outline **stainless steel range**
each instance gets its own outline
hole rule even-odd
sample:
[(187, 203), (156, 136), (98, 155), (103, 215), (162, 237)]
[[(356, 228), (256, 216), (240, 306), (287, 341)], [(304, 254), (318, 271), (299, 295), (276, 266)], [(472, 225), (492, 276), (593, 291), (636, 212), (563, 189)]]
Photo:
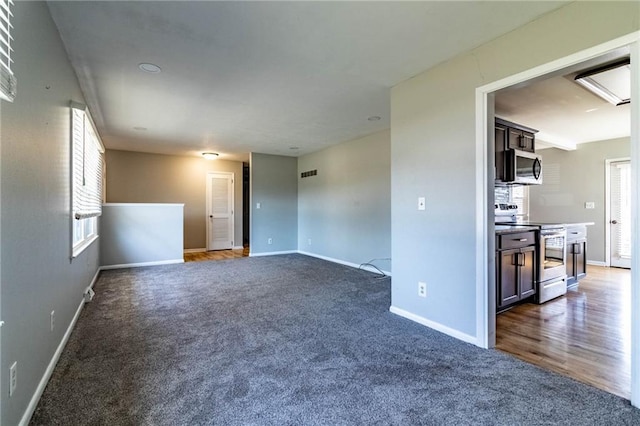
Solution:
[(518, 221), (516, 214), (517, 206), (508, 204), (495, 204), (495, 224), (535, 226), (539, 229), (537, 241), (538, 265), (536, 273), (538, 286), (535, 301), (540, 304), (557, 297), (566, 294), (567, 288), (566, 281), (567, 277), (566, 228), (564, 224), (529, 221)]

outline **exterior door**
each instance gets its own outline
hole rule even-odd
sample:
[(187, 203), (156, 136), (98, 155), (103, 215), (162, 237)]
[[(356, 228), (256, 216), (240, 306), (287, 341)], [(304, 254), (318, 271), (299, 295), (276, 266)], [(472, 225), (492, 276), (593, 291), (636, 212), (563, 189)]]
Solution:
[(626, 161), (610, 162), (610, 187), (609, 191), (610, 195), (610, 218), (608, 226), (610, 227), (610, 265), (614, 267), (630, 268), (631, 256), (631, 178), (631, 174), (630, 161)]
[(207, 174), (207, 250), (220, 250), (233, 248), (234, 244), (233, 238), (234, 232), (234, 178), (233, 173), (227, 173), (218, 172)]

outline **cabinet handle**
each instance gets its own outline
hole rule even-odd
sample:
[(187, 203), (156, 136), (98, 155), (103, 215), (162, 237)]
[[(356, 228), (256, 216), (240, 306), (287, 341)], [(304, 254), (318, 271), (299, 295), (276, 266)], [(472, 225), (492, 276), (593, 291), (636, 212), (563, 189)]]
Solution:
[(525, 242), (529, 239), (526, 238), (523, 238), (519, 239), (514, 239), (514, 241)]

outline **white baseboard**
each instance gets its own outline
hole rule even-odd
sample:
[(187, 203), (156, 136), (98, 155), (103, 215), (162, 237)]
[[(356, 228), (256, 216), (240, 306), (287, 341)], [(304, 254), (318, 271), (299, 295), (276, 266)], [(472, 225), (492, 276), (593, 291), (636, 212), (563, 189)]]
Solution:
[(443, 325), (420, 316), (391, 305), (389, 311), (395, 314), (423, 325), (463, 341), (477, 346), (477, 338), (475, 337)]
[(607, 262), (595, 261), (591, 260), (587, 260), (587, 265), (589, 265), (605, 267), (610, 266), (605, 263)]
[(205, 248), (197, 248), (193, 249), (185, 249), (184, 248), (183, 253), (187, 254), (188, 253), (196, 253), (205, 252), (208, 250)]
[(102, 270), (118, 269), (127, 268), (164, 265), (173, 264), (184, 263), (184, 259), (177, 259), (162, 261), (157, 261), (137, 263), (122, 264), (110, 265), (104, 265), (99, 268)]
[(271, 256), (276, 255), (291, 254), (295, 254), (299, 252), (296, 250), (291, 250), (289, 251), (265, 252), (257, 253), (250, 252), (249, 257), (254, 257)]
[(244, 249), (244, 246), (235, 246), (231, 249), (235, 250)]
[[(313, 253), (302, 251), (298, 251), (299, 254), (305, 255), (317, 258), (331, 262), (359, 269), (365, 270), (370, 272), (379, 274), (381, 272), (370, 266), (364, 266), (360, 267), (360, 264), (358, 264), (329, 257)], [(390, 271), (381, 270), (385, 275), (390, 276), (392, 275)]]
[[(57, 364), (58, 361), (66, 345), (78, 319), (84, 305), (85, 304), (84, 297), (81, 296), (81, 301), (72, 320), (65, 333), (46, 369), (19, 423), (19, 426), (27, 426), (29, 423), (33, 414)], [(101, 268), (98, 268), (89, 286), (92, 289), (98, 278)]]

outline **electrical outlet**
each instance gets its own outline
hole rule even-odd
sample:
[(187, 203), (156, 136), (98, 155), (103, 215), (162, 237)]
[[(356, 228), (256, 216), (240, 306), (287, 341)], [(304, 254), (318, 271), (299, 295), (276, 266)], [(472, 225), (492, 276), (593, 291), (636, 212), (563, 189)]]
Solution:
[(261, 209), (261, 203), (257, 202), (259, 203), (256, 203), (256, 209)]
[(585, 202), (585, 209), (595, 209), (595, 202)]
[(419, 297), (427, 298), (426, 297), (427, 293), (426, 284), (425, 282), (419, 282), (418, 285), (418, 293)]
[(50, 316), (50, 331), (52, 331), (54, 330), (55, 322), (55, 311), (51, 311)]
[(271, 245), (273, 241), (272, 238), (268, 238), (267, 242), (268, 242), (269, 245)]
[(426, 208), (426, 202), (425, 197), (419, 197), (418, 200), (418, 210), (425, 210)]
[(15, 361), (10, 367), (10, 372), (9, 377), (10, 381), (9, 388), (9, 396), (11, 397), (15, 391), (17, 384), (17, 361)]
[(312, 245), (312, 240), (310, 237), (308, 240), (308, 245)]

